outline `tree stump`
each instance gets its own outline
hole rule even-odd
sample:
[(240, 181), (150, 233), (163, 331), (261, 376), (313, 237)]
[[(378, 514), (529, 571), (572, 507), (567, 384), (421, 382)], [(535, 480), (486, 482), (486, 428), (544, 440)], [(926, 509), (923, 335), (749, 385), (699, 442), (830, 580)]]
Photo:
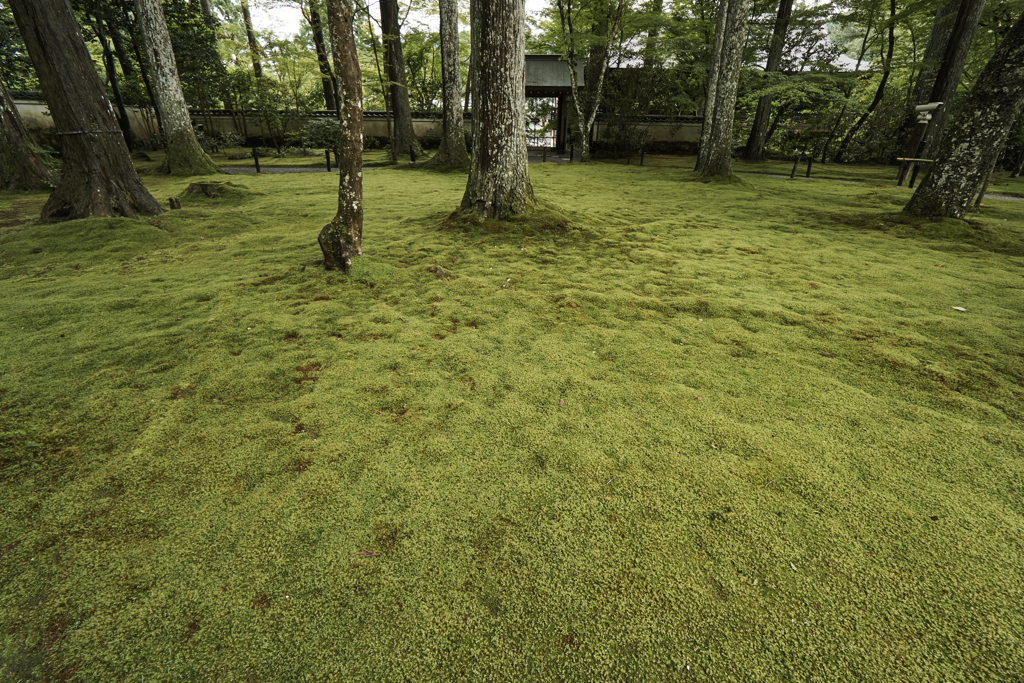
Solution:
[(168, 201), (169, 201), (169, 205), (170, 209), (174, 210), (181, 209), (181, 205), (179, 199), (175, 197), (171, 197)]

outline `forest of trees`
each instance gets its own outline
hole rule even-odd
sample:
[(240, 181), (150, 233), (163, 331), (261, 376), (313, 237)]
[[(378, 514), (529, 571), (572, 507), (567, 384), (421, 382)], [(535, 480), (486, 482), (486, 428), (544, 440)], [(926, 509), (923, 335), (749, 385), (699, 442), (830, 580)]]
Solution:
[[(392, 157), (417, 153), (427, 141), (416, 140), (410, 118), (413, 110), (444, 113), (445, 131), (441, 157), (449, 165), (467, 164), (467, 137), (460, 129), (459, 110), (477, 113), (471, 136), (488, 160), (496, 141), (520, 137), (499, 114), (526, 106), (508, 87), (523, 74), (506, 52), (514, 42), (528, 53), (552, 53), (586, 63), (583, 83), (573, 79), (569, 126), (586, 159), (591, 157), (590, 132), (598, 117), (613, 135), (602, 137), (601, 146), (656, 150), (646, 131), (650, 121), (705, 117), (697, 170), (707, 176), (729, 175), (733, 156), (754, 160), (796, 151), (825, 160), (891, 163), (899, 156), (919, 152), (941, 158), (943, 138), (963, 134), (962, 121), (979, 105), (999, 110), (999, 122), (984, 141), (984, 164), (1020, 168), (1024, 159), (1024, 134), (1014, 49), (1024, 0), (849, 0), (812, 4), (780, 0), (554, 0), (528, 15), (523, 0), (480, 3), (422, 0), (280, 0), (267, 8), (291, 4), (304, 19), (296, 36), (256, 30), (251, 15), (259, 0), (0, 0), (0, 75), (6, 104), (8, 91), (44, 90), (61, 138), (32, 140), (12, 115), (4, 115), (4, 182), (8, 186), (40, 187), (52, 182), (45, 148), (62, 152), (64, 171), (45, 215), (62, 219), (92, 213), (85, 193), (112, 197), (121, 215), (156, 211), (128, 168), (124, 179), (96, 178), (89, 159), (102, 158), (114, 169), (115, 147), (133, 148), (126, 107), (152, 108), (168, 153), (164, 171), (185, 175), (215, 171), (201, 146), (210, 143), (190, 130), (186, 108), (226, 108), (242, 118), (256, 116), (278, 132), (274, 144), (308, 145), (303, 133), (285, 133), (286, 123), (318, 109), (341, 110), (343, 139), (347, 134), (344, 103), (359, 86), (359, 108), (388, 112)], [(465, 206), (506, 200), (472, 198), (473, 191), (505, 193), (511, 206), (533, 201), (525, 168), (518, 189), (480, 188), (480, 159), (474, 156)], [(943, 100), (921, 146), (904, 151), (914, 127), (914, 105)], [(997, 62), (1004, 66), (1000, 106), (970, 91)], [(512, 20), (489, 58), (487, 36), (471, 33), (470, 26), (493, 27)], [(64, 26), (64, 43), (40, 41), (37, 25)], [(55, 93), (70, 77), (81, 84), (64, 105)], [(489, 115), (507, 130), (480, 130)], [(61, 117), (94, 107), (90, 120)], [(340, 63), (337, 52), (351, 37), (351, 48)], [(506, 172), (521, 163), (508, 157)], [(96, 96), (111, 105), (87, 103)]]

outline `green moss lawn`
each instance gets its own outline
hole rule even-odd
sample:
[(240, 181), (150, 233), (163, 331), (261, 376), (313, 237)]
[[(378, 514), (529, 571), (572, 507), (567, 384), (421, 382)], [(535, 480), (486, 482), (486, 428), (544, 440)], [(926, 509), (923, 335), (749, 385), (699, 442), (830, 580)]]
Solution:
[[(544, 209), (532, 219), (493, 226), (444, 220), (463, 195), (464, 176), (417, 169), (367, 170), (364, 254), (349, 276), (322, 271), (315, 235), (336, 211), (337, 176), (325, 174), (238, 176), (222, 199), (182, 198), (184, 208), (147, 221), (93, 219), (46, 226), (34, 221), (46, 195), (0, 193), (0, 681), (1021, 681), (1024, 661), (1024, 203), (994, 200), (967, 222), (916, 223), (898, 217), (908, 191), (886, 186), (745, 176), (736, 184), (702, 184), (682, 167), (546, 164), (530, 168)], [(189, 181), (145, 175), (163, 204)]]

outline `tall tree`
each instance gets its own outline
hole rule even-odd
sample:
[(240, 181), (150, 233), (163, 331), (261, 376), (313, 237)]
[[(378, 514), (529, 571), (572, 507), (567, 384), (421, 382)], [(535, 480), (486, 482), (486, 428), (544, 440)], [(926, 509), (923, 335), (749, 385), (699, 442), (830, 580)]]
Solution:
[(325, 108), (332, 111), (337, 109), (337, 85), (335, 77), (331, 69), (323, 34), (322, 22), (316, 0), (307, 0), (306, 7), (314, 44), (318, 60), (318, 65), (322, 78), (322, 83), (325, 101)]
[(0, 144), (0, 190), (39, 190), (54, 187), (53, 178), (45, 162), (45, 155), (36, 149), (1, 78), (0, 81)]
[(410, 147), (417, 144), (412, 122), (412, 117), (402, 45), (397, 0), (381, 0), (379, 4), (385, 53), (385, 62), (389, 85), (391, 106), (394, 116), (394, 130), (392, 146), (392, 157), (407, 153)]
[(897, 8), (896, 0), (890, 0), (890, 10), (888, 24), (888, 47), (883, 62), (883, 72), (874, 96), (866, 109), (848, 131), (842, 140), (837, 151), (836, 157), (837, 161), (843, 161), (852, 140), (861, 127), (868, 119), (883, 99), (886, 86), (890, 78), (892, 67), (892, 61), (895, 44), (895, 29)]
[(935, 112), (926, 132), (922, 147), (923, 158), (935, 158), (930, 156), (938, 153), (945, 128), (955, 95), (959, 86), (975, 31), (979, 21), (985, 4), (985, 0), (962, 0), (943, 52), (943, 57), (937, 71), (930, 95), (930, 101), (942, 101), (945, 105)]
[[(579, 34), (579, 6), (574, 7), (573, 0), (556, 0), (563, 47), (563, 53), (570, 73), (571, 95), (577, 115), (577, 120), (582, 146), (582, 162), (590, 161), (590, 135), (599, 107), (612, 43), (616, 37), (625, 7), (625, 0), (610, 3), (603, 0), (591, 0), (592, 30), (588, 41)], [(576, 71), (581, 42), (590, 42), (589, 57), (585, 74), (585, 91), (581, 94)]]
[(120, 82), (115, 65), (115, 58), (106, 34), (102, 17), (97, 13), (92, 15), (92, 24), (97, 38), (100, 42), (103, 55), (103, 60), (108, 79), (118, 112), (118, 123), (130, 151), (134, 148), (133, 135), (130, 120), (120, 86)]
[(1024, 104), (1024, 13), (1011, 28), (982, 72), (960, 110), (934, 164), (903, 210), (915, 216), (963, 218), (975, 194), (1001, 151), (1011, 129)]
[(51, 221), (98, 216), (135, 216), (159, 214), (163, 209), (139, 180), (121, 132), (117, 127), (111, 108), (67, 0), (8, 0), (40, 81), (58, 134), (61, 138), (63, 167), (60, 182), (43, 207), (41, 219)]
[(262, 74), (261, 51), (253, 30), (251, 15), (248, 0), (240, 0), (240, 4), (242, 12), (247, 41), (249, 47), (254, 73), (257, 79), (262, 78)]
[(166, 143), (166, 158), (159, 171), (179, 176), (202, 175), (220, 172), (212, 160), (201, 147), (195, 135), (185, 100), (182, 92), (171, 44), (164, 18), (160, 0), (135, 0), (135, 10), (141, 27), (146, 49), (147, 58), (151, 68), (157, 108), (160, 112)]
[(325, 268), (347, 271), (354, 257), (362, 254), (361, 243), (363, 220), (362, 152), (363, 146), (362, 91), (360, 69), (354, 34), (354, 8), (351, 0), (327, 0), (328, 24), (331, 37), (334, 65), (338, 80), (340, 100), (338, 111), (341, 124), (341, 139), (338, 158), (340, 175), (337, 215), (320, 231), (319, 242), (324, 254)]
[(525, 0), (471, 0), (471, 70), (474, 74), (473, 117), (473, 151), (467, 187), (460, 208), (484, 219), (504, 219), (530, 211), (537, 204), (529, 175), (525, 120)]
[(458, 7), (457, 0), (440, 0), (440, 34), (442, 57), (443, 118), (443, 134), (439, 151), (432, 161), (444, 166), (457, 167), (468, 163), (469, 157), (466, 147), (462, 103), (461, 72), (458, 27)]
[(745, 36), (746, 22), (750, 7), (750, 0), (720, 0), (713, 48), (709, 72), (701, 138), (696, 169), (702, 177), (723, 177), (731, 175), (732, 131)]
[[(752, 161), (758, 161), (764, 159), (764, 151), (768, 138), (768, 131), (772, 108), (773, 94), (767, 93), (759, 99), (754, 119), (744, 152), (743, 158)], [(793, 0), (780, 0), (773, 28), (773, 32), (765, 66), (765, 76), (777, 73), (780, 67), (787, 33), (793, 5)]]

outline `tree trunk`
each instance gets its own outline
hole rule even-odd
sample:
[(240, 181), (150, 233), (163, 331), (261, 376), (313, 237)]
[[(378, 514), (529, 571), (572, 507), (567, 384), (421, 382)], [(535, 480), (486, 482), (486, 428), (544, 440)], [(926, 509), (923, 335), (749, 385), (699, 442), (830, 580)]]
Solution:
[(472, 69), (474, 74), (473, 151), (469, 178), (460, 209), (465, 212), (471, 212), (484, 219), (504, 219), (530, 211), (537, 205), (529, 175), (525, 119), (525, 0), (471, 0)]
[(116, 71), (115, 60), (104, 30), (102, 20), (99, 16), (95, 16), (93, 25), (101, 45), (105, 69), (108, 77), (118, 110), (118, 124), (125, 139), (126, 145), (130, 152), (134, 147), (130, 119), (125, 105)]
[[(754, 119), (744, 152), (743, 159), (751, 161), (758, 161), (763, 160), (768, 138), (767, 134), (770, 122), (773, 98), (771, 94), (766, 94), (759, 99)], [(772, 42), (768, 53), (765, 74), (777, 73), (779, 70), (790, 18), (792, 11), (793, 0), (781, 0), (779, 6), (773, 30)]]
[(393, 155), (407, 154), (411, 146), (416, 145), (417, 141), (413, 128), (405, 65), (402, 51), (397, 0), (381, 0), (379, 6), (381, 15), (383, 38), (385, 49), (385, 63), (390, 86), (391, 104), (395, 122), (393, 145)]
[(260, 58), (260, 49), (253, 30), (248, 0), (241, 0), (241, 7), (247, 40), (253, 65), (254, 73), (257, 79), (262, 78), (262, 68)]
[(572, 0), (556, 0), (565, 51), (564, 56), (569, 70), (572, 100), (577, 114), (577, 124), (581, 138), (582, 152), (581, 162), (590, 161), (590, 145), (591, 131), (599, 108), (611, 45), (617, 32), (625, 4), (623, 0), (619, 0), (615, 7), (602, 2), (594, 22), (592, 34), (598, 38), (589, 50), (589, 60), (586, 66), (584, 90), (582, 96), (577, 81), (577, 31), (574, 26)]
[(332, 111), (337, 110), (337, 86), (335, 77), (331, 69), (323, 34), (321, 18), (315, 0), (308, 0), (307, 6), (309, 14), (314, 44), (318, 60), (318, 64), (322, 77), (322, 84), (325, 101), (325, 109)]
[(51, 221), (99, 216), (123, 216), (135, 218), (140, 214), (155, 215), (164, 210), (142, 184), (131, 162), (128, 150), (103, 90), (103, 86), (66, 0), (8, 0), (42, 86), (58, 134), (61, 138), (63, 168), (60, 182), (43, 207), (41, 219)]
[(883, 98), (885, 89), (891, 73), (892, 58), (895, 44), (895, 32), (896, 0), (890, 0), (890, 12), (888, 32), (888, 47), (883, 66), (883, 75), (872, 101), (864, 112), (856, 121), (841, 142), (835, 158), (842, 163), (846, 155), (848, 147), (854, 136), (863, 124), (871, 115)]
[(945, 126), (952, 108), (952, 104), (961, 79), (975, 31), (985, 4), (985, 0), (962, 0), (954, 25), (932, 88), (930, 101), (940, 101), (945, 104), (934, 112), (921, 147), (923, 158), (934, 158), (940, 148)]
[(696, 170), (702, 177), (725, 177), (731, 175), (732, 131), (745, 36), (746, 20), (750, 7), (750, 0), (720, 0), (718, 17), (704, 113), (701, 140)]
[(963, 218), (975, 193), (1003, 147), (1013, 124), (1024, 105), (1024, 14), (1012, 27), (982, 72), (967, 98), (937, 156), (937, 160), (915, 192), (904, 211), (917, 216)]
[(46, 155), (37, 151), (26, 128), (2, 80), (0, 80), (0, 144), (0, 190), (36, 190), (49, 189), (54, 186), (53, 178), (44, 160)]
[(663, 65), (658, 58), (658, 39), (660, 35), (662, 26), (664, 7), (664, 0), (649, 0), (648, 11), (655, 16), (646, 36), (643, 57), (644, 72), (648, 72)]
[(136, 59), (139, 65), (140, 73), (150, 104), (152, 110), (156, 116), (158, 132), (161, 139), (164, 139), (164, 129), (159, 110), (156, 105), (156, 99), (153, 90), (148, 68), (140, 47), (141, 41), (138, 35), (139, 31), (138, 23), (136, 17), (136, 21), (127, 23), (129, 32), (130, 40)]
[(338, 151), (338, 162), (340, 175), (338, 209), (336, 216), (321, 231), (319, 240), (325, 259), (325, 268), (347, 271), (354, 256), (362, 254), (361, 243), (363, 220), (362, 154), (363, 148), (363, 129), (361, 76), (354, 34), (354, 9), (351, 0), (327, 0), (328, 24), (331, 37), (334, 66), (338, 80), (340, 100), (338, 112), (341, 124), (341, 139)]
[(462, 105), (461, 99), (462, 95), (458, 25), (458, 9), (457, 0), (440, 0), (440, 33), (442, 58), (443, 112), (443, 136), (439, 150), (434, 159), (440, 165), (454, 167), (465, 165), (469, 160), (465, 139)]
[[(922, 61), (921, 69), (917, 77), (912, 97), (914, 104), (924, 103), (928, 101), (935, 82), (935, 78), (942, 63), (961, 0), (949, 0), (937, 8), (934, 21)], [(911, 129), (916, 117), (913, 113), (909, 115)]]
[(221, 172), (199, 144), (194, 132), (186, 103), (181, 88), (169, 35), (164, 18), (160, 0), (135, 0), (135, 10), (142, 29), (148, 62), (151, 67), (157, 108), (160, 113), (166, 141), (166, 158), (159, 171), (178, 176), (203, 175)]

